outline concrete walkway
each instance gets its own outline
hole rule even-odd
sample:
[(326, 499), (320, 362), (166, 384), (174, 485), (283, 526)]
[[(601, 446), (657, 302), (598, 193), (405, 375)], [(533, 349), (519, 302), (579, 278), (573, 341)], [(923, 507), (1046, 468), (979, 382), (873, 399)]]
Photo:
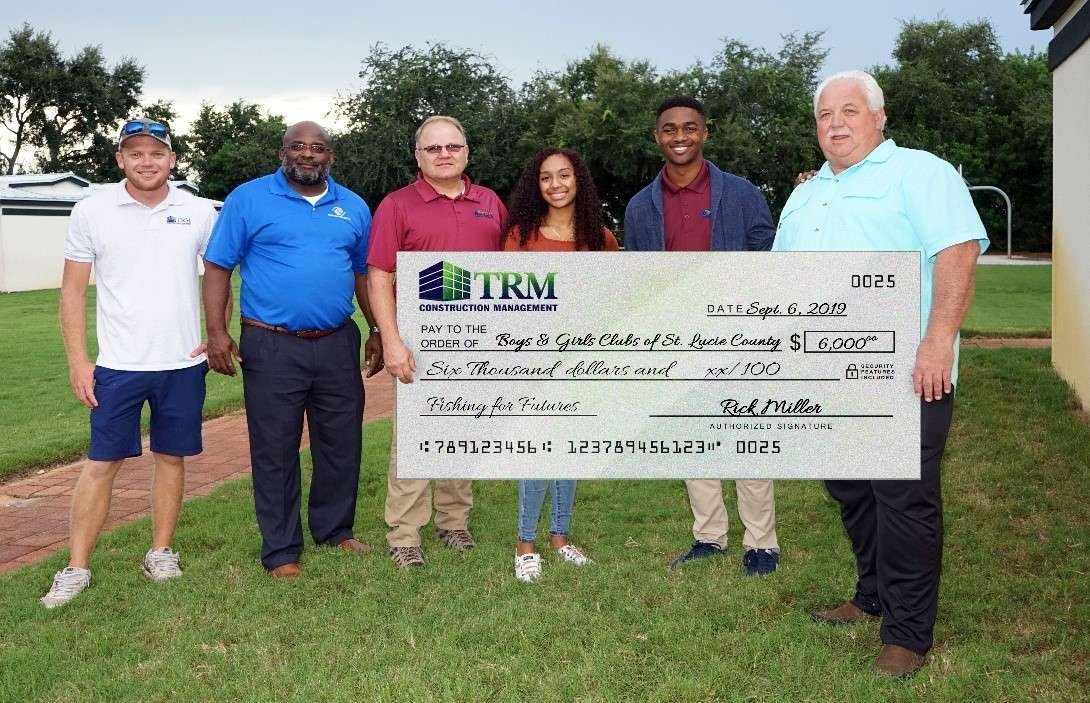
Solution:
[[(71, 497), (83, 460), (0, 486), (0, 574), (40, 560), (67, 546)], [(186, 460), (186, 498), (206, 495), (222, 483), (247, 476), (250, 471), (249, 449), (245, 414), (223, 416), (203, 424), (204, 453)], [(106, 529), (150, 514), (150, 486), (153, 461), (145, 440), (143, 456), (126, 460), (116, 479)], [(365, 421), (390, 415), (393, 404), (393, 388), (389, 375), (382, 373), (365, 381), (366, 396)], [(304, 432), (302, 446), (307, 446), (307, 436)]]

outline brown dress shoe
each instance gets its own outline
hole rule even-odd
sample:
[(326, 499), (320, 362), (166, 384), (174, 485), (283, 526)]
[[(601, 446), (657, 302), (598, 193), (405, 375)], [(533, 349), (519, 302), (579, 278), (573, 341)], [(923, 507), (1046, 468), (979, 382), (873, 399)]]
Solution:
[(289, 563), (278, 566), (268, 572), (273, 577), (279, 579), (286, 579), (295, 578), (301, 575), (302, 568), (299, 563)]
[(362, 554), (368, 554), (372, 551), (372, 547), (368, 544), (360, 542), (354, 538), (348, 538), (335, 545), (340, 549), (350, 552)]
[(905, 677), (913, 674), (925, 665), (927, 657), (899, 645), (884, 644), (875, 664), (876, 671), (879, 675), (894, 677)]
[(867, 613), (853, 603), (849, 601), (833, 609), (813, 612), (810, 617), (816, 622), (834, 625), (847, 625), (878, 620), (880, 616)]

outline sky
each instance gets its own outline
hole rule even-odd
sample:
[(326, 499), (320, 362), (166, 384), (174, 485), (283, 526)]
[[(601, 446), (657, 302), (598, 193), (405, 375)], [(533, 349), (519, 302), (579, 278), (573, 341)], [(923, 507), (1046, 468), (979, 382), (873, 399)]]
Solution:
[(168, 99), (181, 113), (174, 130), (184, 132), (204, 101), (222, 106), (239, 99), (260, 104), (291, 122), (309, 118), (337, 125), (331, 110), (335, 97), (358, 90), (360, 62), (377, 42), (396, 47), (439, 42), (484, 53), (517, 86), (539, 70), (555, 70), (586, 56), (596, 44), (605, 44), (624, 60), (645, 59), (662, 71), (685, 68), (699, 61), (710, 62), (726, 37), (775, 52), (782, 44), (781, 36), (790, 32), (825, 31), (824, 47), (831, 50), (822, 73), (891, 62), (890, 53), (903, 20), (944, 18), (956, 22), (986, 18), (993, 23), (1005, 51), (1046, 50), (1050, 32), (1033, 32), (1018, 0), (969, 0), (857, 1), (767, 0), (760, 2), (670, 0), (507, 2), (488, 0), (455, 3), (426, 0), (387, 2), (327, 0), (306, 3), (254, 2), (105, 3), (70, 0), (6, 2), (3, 15), (7, 31), (28, 22), (37, 29), (50, 31), (66, 56), (88, 44), (100, 44), (109, 64), (130, 56), (146, 68), (144, 100)]

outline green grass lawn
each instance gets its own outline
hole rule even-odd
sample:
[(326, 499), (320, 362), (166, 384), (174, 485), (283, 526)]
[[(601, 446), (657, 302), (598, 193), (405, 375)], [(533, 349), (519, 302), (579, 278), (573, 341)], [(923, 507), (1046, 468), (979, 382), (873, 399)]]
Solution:
[[(74, 460), (86, 451), (89, 438), (88, 411), (73, 395), (69, 386), (67, 365), (58, 322), (59, 289), (0, 295), (0, 368), (4, 369), (5, 382), (0, 385), (0, 424), (4, 429), (0, 439), (0, 478), (30, 467)], [(208, 374), (205, 417), (213, 417), (241, 407), (241, 379)], [(88, 354), (93, 361), (97, 354), (95, 327), (95, 286), (88, 288), (87, 326)], [(232, 322), (232, 334), (238, 339), (238, 314)], [(236, 302), (238, 281), (236, 276), (235, 293)]]
[[(424, 539), (428, 568), (399, 574), (381, 551), (363, 558), (329, 549), (308, 549), (303, 579), (277, 583), (261, 572), (250, 482), (236, 482), (185, 506), (176, 545), (184, 556), (185, 578), (162, 586), (146, 583), (137, 567), (150, 535), (147, 519), (118, 529), (104, 537), (94, 561), (96, 583), (74, 605), (48, 612), (36, 604), (65, 555), (0, 577), (0, 701), (665, 701), (1057, 701), (1090, 700), (1090, 430), (1075, 414), (1073, 395), (1050, 371), (1047, 350), (964, 350), (962, 381), (944, 473), (947, 541), (936, 644), (930, 665), (909, 681), (878, 680), (868, 671), (879, 646), (876, 625), (835, 628), (811, 624), (806, 612), (849, 597), (854, 582), (852, 558), (834, 505), (817, 482), (777, 483), (782, 570), (767, 579), (742, 577), (740, 535), (731, 491), (726, 491), (733, 528), (727, 556), (669, 573), (665, 564), (688, 545), (691, 519), (682, 482), (581, 482), (573, 534), (598, 563), (582, 570), (546, 561), (545, 579), (535, 587), (518, 584), (512, 576), (516, 491), (514, 482), (477, 482), (473, 525), (480, 547), (464, 556), (442, 549), (430, 534)], [(385, 421), (368, 424), (356, 534), (376, 546), (383, 543), (382, 509), (389, 424)]]
[(1008, 337), (1051, 337), (1051, 265), (1012, 266), (1008, 265), (985, 265), (977, 267), (976, 294), (962, 326), (962, 335), (967, 336)]

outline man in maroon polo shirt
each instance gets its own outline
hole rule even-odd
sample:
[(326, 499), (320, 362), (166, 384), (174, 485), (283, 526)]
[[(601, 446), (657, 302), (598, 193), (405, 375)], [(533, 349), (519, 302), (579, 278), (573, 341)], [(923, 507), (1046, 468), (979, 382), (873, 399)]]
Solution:
[[(415, 182), (384, 197), (373, 217), (368, 257), (368, 287), (372, 310), (384, 342), (383, 361), (390, 376), (410, 384), (416, 362), (400, 336), (397, 324), (394, 283), (397, 251), (497, 251), (501, 249), (501, 228), (507, 213), (502, 201), (492, 190), (472, 183), (464, 173), (468, 160), (469, 149), (463, 127), (455, 118), (435, 115), (424, 121), (415, 133), (415, 154), (420, 171)], [(396, 474), (396, 412), (393, 439), (391, 443), (385, 515), (390, 556), (399, 568), (425, 565), (420, 542), (420, 529), (430, 521), (432, 508), (431, 481), (415, 479), (399, 479)], [(470, 480), (443, 480), (435, 482), (436, 534), (447, 547), (464, 551), (476, 546), (467, 526), (473, 499)]]

